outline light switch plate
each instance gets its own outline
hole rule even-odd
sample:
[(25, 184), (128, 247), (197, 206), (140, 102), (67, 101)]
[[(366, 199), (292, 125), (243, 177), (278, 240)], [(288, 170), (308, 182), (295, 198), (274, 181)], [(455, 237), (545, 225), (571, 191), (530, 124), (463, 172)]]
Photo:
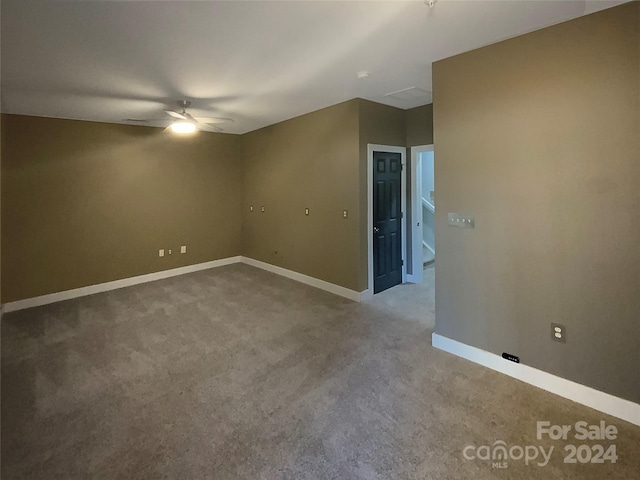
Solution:
[(456, 213), (448, 213), (448, 225), (461, 228), (474, 228), (475, 224), (474, 215), (470, 214)]
[(187, 250), (186, 244), (185, 246), (181, 246), (180, 254), (181, 252), (181, 254), (185, 254)]

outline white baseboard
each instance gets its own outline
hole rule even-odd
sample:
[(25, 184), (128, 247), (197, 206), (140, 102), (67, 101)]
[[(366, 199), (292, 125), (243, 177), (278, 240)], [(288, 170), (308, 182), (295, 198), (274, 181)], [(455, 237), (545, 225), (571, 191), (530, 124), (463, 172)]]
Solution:
[(436, 348), (443, 350), (507, 375), (573, 401), (634, 424), (640, 426), (640, 404), (616, 397), (612, 395), (525, 365), (512, 362), (504, 359), (500, 356), (437, 334), (432, 333), (432, 345)]
[(406, 277), (406, 282), (409, 283), (423, 283), (418, 281), (418, 277), (413, 274), (407, 274)]
[(370, 291), (359, 292), (296, 272), (246, 257), (236, 256), (213, 261), (196, 264), (113, 281), (40, 296), (7, 303), (0, 306), (4, 313), (25, 309), (80, 297), (108, 291), (198, 271), (236, 263), (244, 263), (297, 281), (355, 301), (359, 302), (371, 297)]
[(366, 290), (361, 292), (360, 293), (360, 297), (359, 301), (362, 302), (369, 300), (373, 298), (373, 291), (369, 289)]
[(248, 257), (242, 257), (242, 262), (248, 265), (252, 266), (280, 275), (297, 281), (329, 292), (357, 302), (362, 301), (367, 291), (359, 292), (309, 276)]
[(7, 303), (3, 305), (4, 312), (10, 312), (43, 305), (89, 295), (108, 291), (185, 274), (240, 262), (242, 257), (236, 256), (177, 268), (108, 282), (55, 293), (40, 296)]

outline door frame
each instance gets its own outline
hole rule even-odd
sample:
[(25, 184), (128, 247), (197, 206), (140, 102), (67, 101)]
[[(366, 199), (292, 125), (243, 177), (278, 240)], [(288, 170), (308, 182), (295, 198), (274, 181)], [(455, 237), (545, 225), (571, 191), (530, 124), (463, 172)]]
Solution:
[(410, 228), (412, 252), (412, 274), (408, 276), (408, 281), (415, 283), (423, 283), (423, 232), (422, 228), (423, 224), (422, 205), (422, 161), (420, 154), (426, 152), (434, 152), (434, 144), (411, 147), (411, 188), (412, 224)]
[(372, 296), (374, 291), (373, 258), (373, 156), (374, 152), (399, 153), (401, 156), (401, 211), (402, 215), (401, 224), (401, 230), (403, 237), (401, 242), (402, 248), (402, 283), (406, 281), (406, 225), (406, 156), (407, 151), (406, 147), (374, 144), (367, 144), (367, 228), (368, 272), (368, 286), (367, 293)]

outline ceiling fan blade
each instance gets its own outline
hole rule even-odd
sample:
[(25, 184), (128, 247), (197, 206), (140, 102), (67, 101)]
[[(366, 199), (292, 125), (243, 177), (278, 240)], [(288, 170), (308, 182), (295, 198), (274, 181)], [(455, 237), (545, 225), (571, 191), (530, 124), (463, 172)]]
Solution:
[(128, 118), (123, 120), (126, 124), (133, 125), (153, 127), (166, 127), (168, 122), (167, 119), (144, 119)]
[(186, 112), (185, 111), (184, 118), (187, 120), (196, 123), (198, 123), (198, 121), (190, 114)]
[(217, 117), (195, 117), (195, 120), (201, 123), (210, 124), (234, 123), (234, 120), (229, 118)]
[(213, 125), (203, 122), (201, 118), (197, 118), (186, 112), (185, 115), (188, 119), (188, 120), (192, 122), (196, 125), (199, 130), (218, 132), (222, 131), (222, 129)]
[(218, 117), (195, 117), (184, 110), (191, 104), (187, 101), (179, 101), (178, 105), (183, 108), (183, 112), (179, 113), (174, 111), (164, 110), (167, 114), (175, 118), (185, 121), (190, 122), (195, 125), (198, 130), (210, 132), (221, 132), (224, 130), (215, 124), (226, 123), (233, 123), (233, 119)]
[(210, 132), (219, 133), (224, 131), (223, 129), (217, 126), (203, 123), (198, 123), (198, 126), (199, 130)]
[(188, 117), (184, 115), (173, 111), (165, 110), (166, 113), (173, 117), (184, 120), (188, 120)]

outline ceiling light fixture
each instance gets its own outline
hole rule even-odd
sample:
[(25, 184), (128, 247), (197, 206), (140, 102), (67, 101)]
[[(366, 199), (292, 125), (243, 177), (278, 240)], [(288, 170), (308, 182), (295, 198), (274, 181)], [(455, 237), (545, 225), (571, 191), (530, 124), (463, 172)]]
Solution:
[(426, 0), (423, 2), (431, 8), (433, 8), (435, 4), (436, 4), (438, 0)]
[(196, 132), (196, 127), (194, 123), (187, 121), (176, 121), (171, 124), (171, 132), (179, 134), (190, 134)]
[(363, 80), (368, 78), (370, 74), (368, 71), (361, 71), (356, 73), (357, 78)]

